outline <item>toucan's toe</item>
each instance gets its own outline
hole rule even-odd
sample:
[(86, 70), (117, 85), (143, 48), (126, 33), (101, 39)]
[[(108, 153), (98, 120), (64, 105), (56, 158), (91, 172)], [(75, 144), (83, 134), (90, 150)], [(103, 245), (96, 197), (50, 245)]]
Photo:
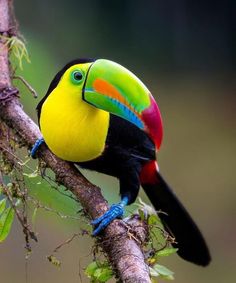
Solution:
[(113, 204), (108, 211), (103, 214), (102, 216), (97, 218), (90, 223), (95, 226), (95, 228), (93, 232), (93, 236), (95, 236), (97, 235), (109, 225), (114, 219), (118, 218), (122, 218), (122, 217), (124, 214), (124, 207), (120, 204)]
[(36, 154), (38, 150), (42, 143), (43, 144), (45, 142), (43, 138), (41, 138), (37, 139), (37, 140), (33, 146), (33, 147), (30, 153), (31, 157), (34, 159), (36, 158)]

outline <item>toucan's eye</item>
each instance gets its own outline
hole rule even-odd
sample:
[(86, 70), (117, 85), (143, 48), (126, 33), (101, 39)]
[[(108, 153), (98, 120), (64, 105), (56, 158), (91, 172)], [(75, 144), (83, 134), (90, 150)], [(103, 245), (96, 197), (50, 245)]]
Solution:
[(83, 80), (83, 73), (81, 71), (77, 70), (76, 70), (72, 72), (71, 75), (72, 82), (75, 84), (80, 84)]

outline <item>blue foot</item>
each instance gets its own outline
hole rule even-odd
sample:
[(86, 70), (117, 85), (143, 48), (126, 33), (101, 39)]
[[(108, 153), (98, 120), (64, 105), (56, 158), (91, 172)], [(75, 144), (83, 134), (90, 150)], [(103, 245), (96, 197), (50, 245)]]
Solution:
[(96, 227), (93, 232), (92, 235), (95, 236), (97, 235), (109, 225), (114, 219), (118, 218), (122, 218), (124, 214), (124, 206), (127, 205), (128, 201), (128, 198), (126, 197), (122, 199), (122, 201), (118, 204), (113, 204), (108, 211), (103, 214), (102, 216), (97, 218), (90, 223)]
[(38, 150), (42, 143), (44, 143), (44, 139), (42, 138), (41, 138), (37, 139), (37, 140), (33, 146), (33, 147), (30, 153), (31, 157), (34, 159), (36, 158), (36, 154)]

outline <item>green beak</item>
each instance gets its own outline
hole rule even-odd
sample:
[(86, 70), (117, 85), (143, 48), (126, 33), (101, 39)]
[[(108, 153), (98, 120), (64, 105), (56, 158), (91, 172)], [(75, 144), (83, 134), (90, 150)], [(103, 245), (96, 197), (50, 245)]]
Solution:
[(134, 74), (122, 66), (114, 62), (103, 59), (97, 59), (91, 66), (88, 72), (83, 91), (83, 99), (87, 102), (98, 108), (109, 112), (119, 116), (129, 121), (144, 130), (144, 123), (142, 120), (142, 112), (150, 106), (151, 102), (149, 90), (146, 87)]

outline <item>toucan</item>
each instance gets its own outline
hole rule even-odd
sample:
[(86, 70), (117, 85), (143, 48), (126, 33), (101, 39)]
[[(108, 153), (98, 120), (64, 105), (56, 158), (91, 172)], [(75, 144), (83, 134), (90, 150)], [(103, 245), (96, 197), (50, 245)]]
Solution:
[(93, 235), (97, 235), (108, 226), (110, 222), (116, 218), (122, 217), (124, 213), (124, 207), (134, 202), (138, 194), (141, 185), (156, 211), (162, 211), (159, 216), (166, 230), (175, 237), (174, 246), (178, 248), (178, 255), (188, 261), (203, 266), (208, 265), (211, 259), (208, 247), (199, 229), (187, 211), (159, 172), (159, 167), (156, 160), (156, 156), (160, 148), (163, 135), (162, 119), (158, 105), (148, 89), (137, 76), (121, 65), (107, 59), (76, 59), (65, 65), (56, 75), (50, 85), (46, 94), (39, 103), (37, 107), (38, 119), (42, 137), (34, 145), (31, 153), (34, 157), (40, 145), (44, 142), (53, 153), (60, 158), (77, 164), (82, 167), (116, 177), (119, 181), (121, 201), (117, 204), (113, 204), (105, 214), (92, 221), (94, 228)]

